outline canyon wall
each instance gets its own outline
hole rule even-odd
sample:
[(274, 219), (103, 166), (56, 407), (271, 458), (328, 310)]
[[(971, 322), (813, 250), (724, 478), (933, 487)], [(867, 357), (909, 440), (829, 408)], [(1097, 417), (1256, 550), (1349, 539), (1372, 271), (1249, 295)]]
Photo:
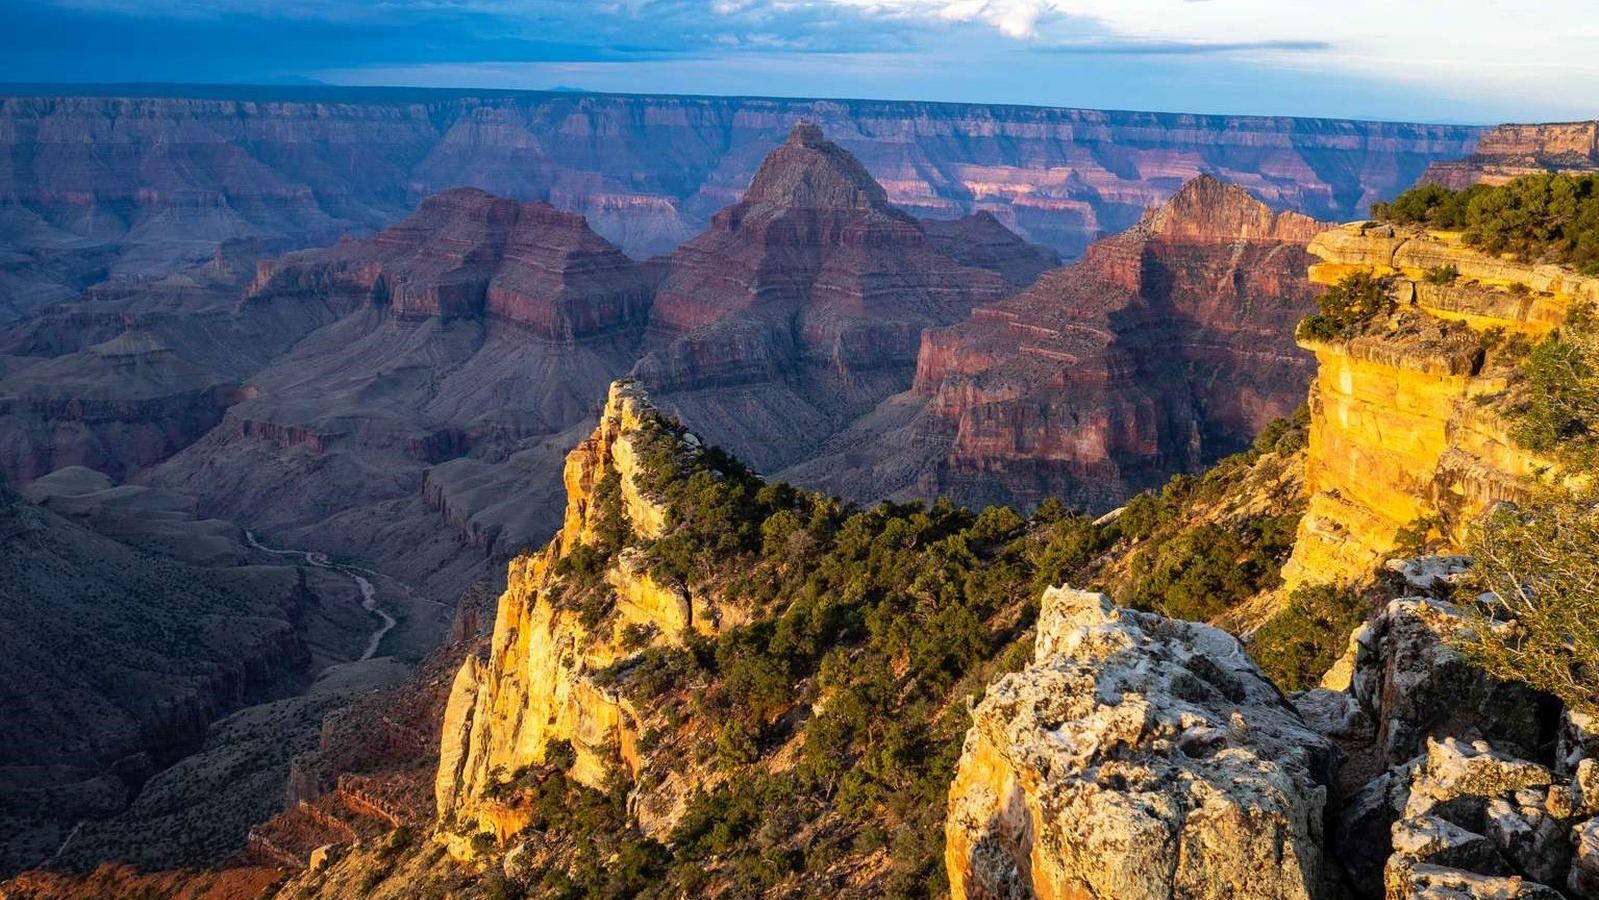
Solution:
[[(1310, 392), (1311, 425), (1307, 479), (1312, 498), (1284, 574), (1288, 588), (1312, 582), (1350, 582), (1368, 577), (1393, 550), (1400, 530), (1420, 520), (1432, 520), (1449, 537), (1460, 541), (1468, 524), (1495, 501), (1520, 497), (1522, 479), (1550, 468), (1550, 463), (1514, 445), (1497, 407), (1512, 371), (1483, 337), (1491, 329), (1536, 339), (1562, 323), (1574, 302), (1599, 300), (1599, 281), (1555, 266), (1521, 264), (1464, 247), (1457, 235), (1435, 234), (1358, 222), (1317, 236), (1309, 250), (1323, 261), (1310, 269), (1313, 279), (1330, 285), (1357, 271), (1390, 278), (1396, 310), (1381, 326), (1339, 340), (1300, 337), (1300, 345), (1316, 354), (1319, 370)], [(1429, 275), (1448, 265), (1458, 273), (1452, 280)]]
[(252, 238), (278, 249), (322, 244), (344, 233), (372, 231), (402, 218), (423, 196), (466, 184), (511, 198), (540, 200), (587, 217), (596, 230), (636, 257), (664, 252), (705, 227), (714, 212), (736, 201), (761, 160), (797, 118), (815, 120), (882, 183), (891, 202), (922, 217), (951, 218), (986, 209), (1017, 233), (1074, 258), (1095, 238), (1127, 227), (1193, 177), (1205, 171), (1242, 185), (1276, 207), (1296, 209), (1319, 218), (1349, 218), (1409, 185), (1432, 161), (1457, 158), (1473, 149), (1480, 128), (1335, 120), (1210, 116), (931, 103), (329, 88), (117, 87), (11, 93), (0, 101), (0, 319), (70, 296), (105, 277), (153, 275), (207, 258), (222, 239)]
[(1271, 419), (1286, 416), (1301, 402), (1315, 362), (1291, 346), (1295, 324), (1314, 307), (1315, 289), (1303, 275), (1310, 260), (1303, 248), (1324, 225), (1297, 213), (1275, 212), (1240, 188), (1202, 175), (1127, 232), (1096, 242), (1075, 265), (1050, 271), (1014, 297), (979, 306), (959, 325), (924, 330), (912, 390), (896, 396), (786, 477), (859, 499), (880, 496), (953, 497), (965, 503), (1033, 505), (1049, 495), (1092, 508), (1107, 509), (1181, 471), (1195, 471), (1241, 448)]
[(1505, 124), (1485, 131), (1474, 152), (1461, 160), (1441, 160), (1431, 164), (1422, 178), (1457, 190), (1476, 183), (1498, 185), (1523, 175), (1546, 171), (1589, 172), (1599, 171), (1599, 121), (1543, 124)]

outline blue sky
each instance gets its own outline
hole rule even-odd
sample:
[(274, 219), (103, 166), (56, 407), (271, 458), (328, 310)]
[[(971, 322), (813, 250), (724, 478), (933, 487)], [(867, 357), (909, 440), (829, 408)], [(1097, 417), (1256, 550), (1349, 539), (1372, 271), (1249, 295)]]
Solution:
[(157, 81), (362, 84), (920, 99), (1161, 110), (1479, 122), (1599, 118), (1599, 5), (1593, 0), (1048, 0), (27, 0), (0, 0), (0, 79), (8, 81)]

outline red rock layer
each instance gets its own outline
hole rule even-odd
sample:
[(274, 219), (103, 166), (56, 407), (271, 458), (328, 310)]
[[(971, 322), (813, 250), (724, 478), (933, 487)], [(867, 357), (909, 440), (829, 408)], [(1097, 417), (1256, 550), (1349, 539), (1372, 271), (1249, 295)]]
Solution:
[(1175, 471), (1192, 470), (1244, 445), (1271, 418), (1287, 414), (1300, 402), (1315, 365), (1291, 343), (1296, 322), (1313, 307), (1314, 291), (1304, 276), (1308, 261), (1304, 246), (1320, 227), (1302, 215), (1273, 212), (1242, 190), (1202, 176), (1127, 233), (1096, 243), (1075, 266), (1050, 272), (1028, 291), (978, 309), (961, 325), (926, 332), (913, 389), (930, 400), (921, 440), (928, 446), (947, 447), (947, 455), (923, 475), (917, 494), (952, 493), (966, 500), (1032, 503), (1052, 493), (1089, 506), (1110, 506)]
[(639, 370), (657, 394), (712, 385), (790, 379), (807, 366), (820, 366), (846, 379), (854, 372), (900, 367), (908, 377), (924, 327), (957, 321), (978, 303), (999, 298), (1008, 286), (996, 273), (965, 266), (933, 247), (917, 220), (892, 206), (884, 190), (854, 157), (824, 138), (817, 126), (803, 123), (762, 163), (742, 201), (715, 215), (709, 231), (680, 247), (658, 292), (650, 320), (657, 351)]
[(367, 303), (385, 306), (397, 317), (449, 319), (487, 317), (518, 324), (549, 340), (568, 340), (642, 322), (651, 296), (651, 280), (644, 270), (588, 228), (582, 217), (539, 203), (519, 203), (470, 188), (450, 190), (425, 199), (414, 214), (367, 240), (343, 242), (329, 249), (291, 254), (278, 263), (263, 266), (251, 290), (253, 298), (286, 293), (324, 292), (350, 310)]
[(0, 321), (65, 296), (106, 276), (166, 271), (203, 259), (218, 240), (256, 236), (276, 248), (310, 246), (398, 221), (425, 195), (464, 184), (581, 213), (606, 237), (637, 256), (668, 252), (738, 197), (765, 151), (799, 117), (813, 118), (872, 171), (896, 204), (917, 214), (948, 218), (988, 208), (1010, 229), (1074, 258), (1095, 237), (1123, 229), (1201, 171), (1215, 171), (1275, 205), (1346, 220), (1414, 180), (1429, 162), (1470, 153), (1480, 128), (1285, 118), (1207, 116), (909, 102), (503, 93), (480, 96), (423, 90), (164, 86), (147, 90), (118, 85), (115, 96), (51, 96), (37, 90), (0, 99), (0, 191), (16, 216), (0, 218), (0, 267)]

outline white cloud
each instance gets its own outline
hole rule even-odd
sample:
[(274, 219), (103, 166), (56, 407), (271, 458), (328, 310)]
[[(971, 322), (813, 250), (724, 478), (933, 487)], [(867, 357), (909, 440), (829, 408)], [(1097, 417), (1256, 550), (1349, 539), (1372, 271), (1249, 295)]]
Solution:
[(1553, 98), (1595, 97), (1593, 115), (1599, 115), (1599, 37), (1594, 25), (1595, 0), (1153, 0), (819, 0), (865, 14), (939, 22), (982, 22), (1001, 34), (1036, 47), (1087, 50), (1106, 45), (1122, 53), (1146, 45), (1151, 53), (1209, 49), (1278, 67), (1343, 71), (1397, 84), (1410, 84), (1466, 98), (1483, 93), (1502, 97)]

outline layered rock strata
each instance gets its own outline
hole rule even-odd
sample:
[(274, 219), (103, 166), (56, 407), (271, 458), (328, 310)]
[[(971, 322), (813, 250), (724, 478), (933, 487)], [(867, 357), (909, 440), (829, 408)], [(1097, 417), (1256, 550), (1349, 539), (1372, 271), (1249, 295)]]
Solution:
[[(978, 304), (997, 299), (1013, 289), (997, 272), (966, 265), (940, 251), (915, 219), (891, 205), (886, 192), (854, 157), (825, 138), (817, 125), (801, 122), (761, 165), (740, 202), (715, 215), (707, 232), (674, 253), (650, 314), (651, 349), (634, 370), (656, 398), (715, 441), (766, 470), (793, 461), (818, 440), (895, 391), (908, 387), (924, 329), (956, 322)], [(1009, 252), (971, 247), (975, 260), (1016, 275), (1017, 240), (998, 237), (990, 229), (988, 240), (1007, 244)]]
[(402, 318), (490, 318), (518, 325), (547, 340), (567, 341), (607, 330), (641, 324), (648, 310), (653, 285), (643, 269), (589, 229), (583, 218), (540, 203), (521, 203), (463, 187), (428, 197), (408, 218), (365, 241), (345, 241), (329, 249), (293, 254), (262, 266), (248, 296), (258, 299), (311, 292), (328, 296), (333, 306), (349, 310), (375, 304)]
[(1, 193), (0, 322), (72, 294), (103, 277), (138, 277), (205, 260), (221, 240), (249, 237), (279, 249), (309, 246), (394, 223), (426, 195), (466, 184), (518, 199), (540, 199), (586, 216), (602, 234), (636, 256), (664, 253), (705, 226), (713, 213), (736, 200), (765, 152), (798, 117), (818, 121), (882, 181), (894, 203), (921, 215), (952, 218), (986, 208), (1012, 229), (1072, 257), (1098, 235), (1119, 231), (1201, 171), (1244, 183), (1276, 206), (1347, 219), (1413, 181), (1429, 163), (1469, 153), (1481, 128), (1281, 118), (1178, 115), (928, 103), (445, 91), (308, 87), (74, 87), (66, 91), (30, 87), (0, 99)]
[(1180, 471), (1194, 471), (1245, 446), (1269, 420), (1287, 415), (1301, 402), (1314, 360), (1290, 345), (1295, 324), (1315, 306), (1304, 247), (1322, 226), (1305, 216), (1275, 212), (1240, 188), (1201, 176), (1127, 232), (1097, 243), (1074, 265), (1047, 273), (1015, 297), (978, 307), (960, 324), (923, 333), (914, 385), (788, 476), (852, 497), (879, 495), (953, 496), (967, 503), (1034, 504), (1048, 495), (1104, 510)]
[[(1455, 236), (1418, 233), (1358, 222), (1317, 236), (1309, 248), (1322, 261), (1311, 269), (1312, 279), (1331, 285), (1355, 271), (1390, 278), (1397, 311), (1385, 325), (1348, 338), (1322, 340), (1300, 337), (1300, 345), (1316, 354), (1319, 370), (1310, 392), (1311, 424), (1308, 475), (1311, 502), (1284, 576), (1290, 588), (1304, 583), (1364, 580), (1387, 558), (1400, 530), (1422, 519), (1435, 520), (1458, 542), (1471, 521), (1493, 503), (1522, 496), (1524, 479), (1549, 469), (1551, 463), (1514, 445), (1494, 402), (1506, 389), (1509, 370), (1493, 364), (1482, 336), (1491, 327), (1536, 339), (1561, 323), (1574, 304), (1599, 299), (1599, 281), (1555, 266), (1528, 266), (1463, 247)], [(1453, 265), (1453, 279), (1438, 278), (1435, 273)]]
[(1599, 171), (1599, 122), (1581, 122), (1541, 124), (1506, 124), (1490, 129), (1483, 134), (1474, 152), (1463, 159), (1438, 161), (1430, 164), (1422, 180), (1441, 184), (1454, 189), (1461, 189), (1473, 184), (1502, 184), (1524, 175), (1550, 171), (1579, 172)]

